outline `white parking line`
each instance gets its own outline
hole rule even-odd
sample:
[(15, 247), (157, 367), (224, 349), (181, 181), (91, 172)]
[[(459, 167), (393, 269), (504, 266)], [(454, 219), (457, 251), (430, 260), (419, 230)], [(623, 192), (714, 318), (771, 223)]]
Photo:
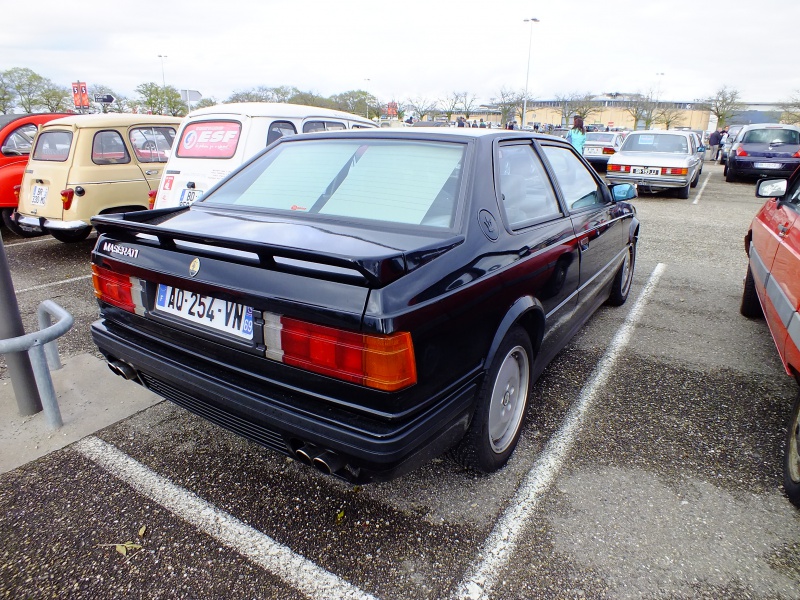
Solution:
[(532, 516), (540, 501), (559, 473), (583, 421), (583, 417), (600, 389), (614, 370), (614, 363), (627, 345), (634, 327), (665, 268), (664, 264), (658, 263), (632, 309), (592, 374), (580, 397), (570, 411), (559, 431), (554, 434), (513, 498), (509, 501), (508, 508), (499, 519), (479, 552), (480, 561), (468, 572), (455, 593), (454, 598), (474, 600), (489, 598), (499, 575), (515, 550), (518, 539)]
[(709, 173), (700, 188), (696, 196), (694, 201), (691, 203), (696, 206), (699, 202), (703, 192), (711, 177), (711, 174)]
[(376, 599), (253, 528), (187, 490), (176, 485), (130, 457), (115, 447), (91, 435), (76, 443), (74, 447), (77, 451), (141, 493), (200, 530), (237, 551), (243, 556), (281, 578), (311, 599), (328, 600), (332, 598), (372, 600)]
[(93, 276), (91, 274), (63, 280), (42, 284), (19, 290), (15, 290), (16, 294), (42, 289), (50, 287), (64, 284), (87, 279), (91, 278)]

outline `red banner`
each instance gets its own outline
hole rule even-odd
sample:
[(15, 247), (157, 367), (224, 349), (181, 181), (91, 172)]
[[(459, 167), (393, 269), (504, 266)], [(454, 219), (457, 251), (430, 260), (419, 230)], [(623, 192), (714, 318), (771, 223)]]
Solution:
[(84, 82), (73, 82), (72, 85), (73, 100), (75, 108), (90, 108), (90, 103), (88, 93), (87, 84)]

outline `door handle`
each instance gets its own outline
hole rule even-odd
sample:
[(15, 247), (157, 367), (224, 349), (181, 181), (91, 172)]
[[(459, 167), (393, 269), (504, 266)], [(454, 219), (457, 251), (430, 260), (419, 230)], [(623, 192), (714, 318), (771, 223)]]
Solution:
[(579, 240), (579, 247), (581, 251), (585, 251), (588, 250), (589, 246), (589, 239), (588, 237), (584, 237)]
[(783, 238), (787, 235), (789, 227), (785, 225), (781, 224), (778, 226), (779, 234), (778, 232), (779, 237)]
[(157, 170), (146, 170), (145, 173), (147, 175), (156, 175), (160, 172)]

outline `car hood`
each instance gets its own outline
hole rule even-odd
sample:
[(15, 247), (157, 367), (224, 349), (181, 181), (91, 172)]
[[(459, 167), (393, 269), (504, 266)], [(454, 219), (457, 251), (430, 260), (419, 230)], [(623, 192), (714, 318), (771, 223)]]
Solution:
[(178, 208), (96, 216), (91, 221), (100, 233), (131, 241), (142, 235), (157, 240), (162, 246), (171, 247), (178, 241), (212, 249), (226, 249), (234, 252), (250, 254), (264, 264), (282, 260), (298, 261), (333, 278), (341, 277), (343, 271), (358, 274), (372, 287), (381, 287), (416, 269), (463, 242), (463, 236), (454, 232), (416, 233), (402, 233), (368, 229), (339, 223), (315, 221), (257, 213), (235, 212), (195, 206), (187, 208)]
[(800, 145), (794, 144), (777, 144), (773, 145), (764, 143), (740, 143), (738, 147), (747, 152), (747, 155), (752, 157), (773, 158), (789, 158), (800, 151)]
[(638, 166), (686, 166), (692, 157), (691, 155), (666, 153), (662, 152), (629, 152), (619, 151), (610, 158), (610, 164), (616, 164)]

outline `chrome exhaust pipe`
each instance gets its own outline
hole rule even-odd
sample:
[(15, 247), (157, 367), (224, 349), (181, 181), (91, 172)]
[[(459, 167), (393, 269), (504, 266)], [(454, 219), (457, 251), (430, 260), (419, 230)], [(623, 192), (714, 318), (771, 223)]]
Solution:
[(327, 474), (331, 475), (342, 469), (346, 465), (340, 456), (330, 451), (326, 451), (313, 458), (312, 463), (317, 469)]
[(313, 466), (313, 460), (322, 452), (317, 449), (310, 446), (302, 446), (295, 451), (295, 454), (300, 461), (309, 466)]
[(137, 372), (130, 364), (115, 359), (114, 361), (108, 361), (108, 366), (111, 371), (127, 380), (131, 380), (137, 378)]

